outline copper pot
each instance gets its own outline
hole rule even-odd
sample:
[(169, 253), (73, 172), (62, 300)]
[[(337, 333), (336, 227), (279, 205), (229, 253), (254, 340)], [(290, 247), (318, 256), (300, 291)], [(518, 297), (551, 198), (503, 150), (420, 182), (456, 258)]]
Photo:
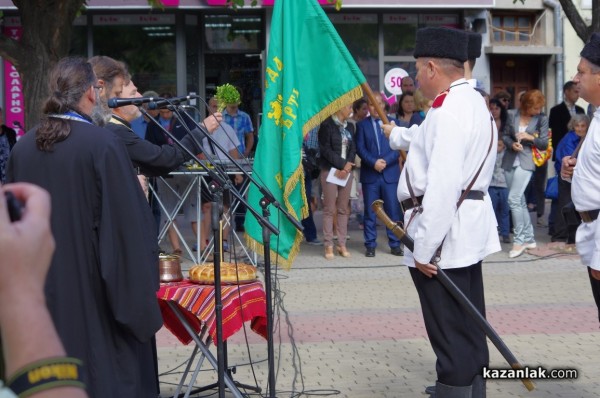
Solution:
[(174, 282), (183, 280), (183, 274), (182, 274), (179, 256), (175, 255), (164, 255), (160, 254), (159, 257), (159, 268), (160, 282)]

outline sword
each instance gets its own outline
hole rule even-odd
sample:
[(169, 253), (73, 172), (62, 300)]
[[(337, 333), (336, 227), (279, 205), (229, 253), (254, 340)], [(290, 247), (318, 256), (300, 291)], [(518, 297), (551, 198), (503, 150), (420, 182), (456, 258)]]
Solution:
[[(437, 279), (458, 302), (465, 309), (494, 345), (512, 368), (516, 370), (521, 369), (525, 375), (525, 369), (520, 363), (488, 321), (485, 319), (474, 305), (454, 283), (440, 267), (437, 263), (433, 262), (437, 269)], [(399, 238), (406, 248), (413, 252), (414, 250), (414, 240), (395, 222), (391, 220), (384, 210), (382, 200), (375, 200), (371, 206), (376, 215), (385, 225), (389, 229)], [(535, 389), (535, 384), (528, 378), (521, 378), (522, 382), (529, 392)]]

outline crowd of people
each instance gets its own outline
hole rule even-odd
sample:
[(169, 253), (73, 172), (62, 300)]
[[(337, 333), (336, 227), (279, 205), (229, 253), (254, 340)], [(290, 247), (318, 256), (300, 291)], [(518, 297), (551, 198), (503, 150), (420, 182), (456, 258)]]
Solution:
[[(581, 137), (585, 137), (590, 120), (583, 109), (575, 103), (579, 100), (579, 87), (572, 81), (567, 81), (563, 87), (564, 101), (550, 109), (548, 117), (544, 111), (547, 99), (540, 90), (534, 89), (520, 93), (516, 108), (509, 108), (513, 97), (503, 89), (492, 96), (477, 88), (484, 97), (497, 130), (496, 165), (488, 192), (496, 217), (499, 238), (503, 244), (513, 244), (507, 251), (508, 258), (518, 257), (527, 250), (537, 248), (536, 234), (544, 233), (546, 228), (552, 242), (566, 242), (568, 251), (574, 243), (574, 228), (568, 229), (560, 209), (570, 202), (570, 184), (558, 180), (559, 191), (554, 198), (547, 193), (548, 169), (553, 170), (553, 175), (559, 175), (560, 159), (574, 151)], [(364, 98), (353, 103), (353, 114), (350, 119), (352, 126), (348, 129), (356, 147), (356, 159), (347, 158), (355, 173), (348, 184), (357, 195), (350, 195), (350, 202), (360, 202), (355, 215), (363, 232), (366, 257), (375, 256), (377, 241), (376, 218), (369, 205), (376, 199), (383, 199), (386, 213), (395, 221), (404, 222), (403, 208), (394, 197), (403, 164), (398, 152), (390, 149), (387, 140), (380, 138), (380, 121), (374, 106)], [(397, 109), (397, 113), (389, 115), (395, 126), (404, 127), (419, 126), (425, 119), (432, 102), (417, 101), (416, 98), (423, 98), (422, 89), (418, 89), (402, 93), (393, 109)], [(387, 229), (390, 253), (397, 255), (404, 254), (400, 241)], [(312, 194), (326, 198), (323, 189), (327, 186), (320, 183), (316, 191), (307, 176), (306, 184), (312, 188), (307, 194), (314, 204), (319, 202)], [(344, 215), (342, 225), (326, 233), (339, 239), (340, 234), (346, 236), (348, 218)], [(311, 227), (306, 239), (310, 244), (323, 244), (317, 237), (311, 212)], [(534, 164), (533, 150), (549, 153), (543, 164)], [(317, 155), (322, 151), (328, 153), (330, 145), (323, 136), (323, 142), (315, 148)], [(325, 258), (335, 258), (327, 247), (334, 245), (326, 238)], [(382, 110), (385, 102), (377, 92), (373, 99)], [(332, 163), (321, 162), (322, 170), (329, 173)], [(320, 137), (326, 133), (316, 129), (311, 133)], [(545, 204), (547, 199), (551, 199), (550, 211), (546, 211)], [(337, 206), (338, 211), (346, 213), (348, 206)], [(407, 77), (413, 90), (415, 86), (413, 78)]]

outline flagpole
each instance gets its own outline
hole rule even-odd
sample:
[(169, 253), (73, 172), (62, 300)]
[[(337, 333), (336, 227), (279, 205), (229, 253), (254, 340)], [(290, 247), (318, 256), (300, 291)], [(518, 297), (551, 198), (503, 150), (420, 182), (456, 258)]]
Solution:
[[(360, 85), (366, 94), (370, 104), (374, 107), (377, 113), (384, 124), (390, 124), (389, 120), (383, 109), (382, 110), (375, 98), (373, 93), (368, 83), (366, 81)], [(402, 163), (406, 162), (406, 154), (404, 150), (400, 150), (400, 154), (402, 159)]]

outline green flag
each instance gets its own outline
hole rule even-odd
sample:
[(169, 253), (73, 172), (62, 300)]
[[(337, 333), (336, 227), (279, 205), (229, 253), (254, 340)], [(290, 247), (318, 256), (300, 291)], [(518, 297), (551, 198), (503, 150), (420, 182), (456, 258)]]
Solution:
[[(301, 160), (301, 151), (304, 135), (342, 107), (362, 97), (361, 84), (365, 82), (364, 77), (317, 0), (276, 0), (274, 5), (265, 75), (265, 92), (262, 123), (260, 127), (254, 165), (254, 175), (266, 185), (280, 203), (298, 220), (308, 217), (308, 206), (305, 195), (304, 176)], [(278, 253), (278, 263), (289, 268), (298, 252), (303, 236), (278, 210), (270, 206), (270, 221), (281, 230), (279, 236), (271, 235), (271, 257), (274, 261)], [(245, 223), (246, 241), (250, 248), (260, 254), (263, 252), (262, 230), (255, 217), (248, 213)], [(262, 196), (255, 186), (250, 186), (248, 200), (251, 206), (261, 214), (259, 203)]]

